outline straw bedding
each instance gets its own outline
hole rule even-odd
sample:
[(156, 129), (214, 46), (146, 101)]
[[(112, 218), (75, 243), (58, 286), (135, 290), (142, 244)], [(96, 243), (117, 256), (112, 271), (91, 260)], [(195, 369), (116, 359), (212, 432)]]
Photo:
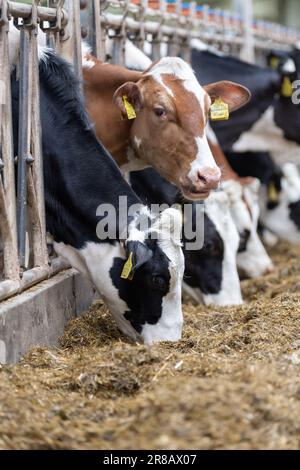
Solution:
[(35, 348), (18, 365), (0, 367), (0, 449), (213, 449), (296, 449), (300, 445), (300, 248), (281, 242), (271, 254), (277, 267), (274, 273), (257, 280), (243, 282), (245, 305), (233, 308), (218, 308), (195, 306), (187, 298), (184, 305), (185, 323), (183, 340), (175, 344), (163, 343), (149, 348), (128, 342), (117, 330), (105, 307), (99, 302), (83, 317), (71, 321), (61, 339), (59, 348)]

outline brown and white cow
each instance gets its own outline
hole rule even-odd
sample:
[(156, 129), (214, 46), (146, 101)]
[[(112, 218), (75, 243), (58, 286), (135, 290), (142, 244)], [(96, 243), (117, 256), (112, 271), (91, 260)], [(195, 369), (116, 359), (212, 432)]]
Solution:
[[(250, 93), (246, 88), (231, 82), (219, 82), (202, 87), (197, 80), (190, 66), (178, 57), (166, 57), (154, 63), (143, 73), (128, 70), (122, 67), (103, 63), (89, 54), (85, 54), (83, 64), (84, 87), (87, 109), (95, 125), (96, 134), (112, 155), (123, 171), (140, 169), (146, 166), (152, 166), (164, 177), (179, 188), (187, 199), (196, 200), (205, 199), (213, 189), (218, 188), (221, 178), (221, 172), (214, 159), (206, 135), (206, 127), (210, 105), (218, 96), (228, 103), (231, 112), (249, 102)], [(128, 120), (123, 98), (125, 95), (137, 114), (135, 119)]]

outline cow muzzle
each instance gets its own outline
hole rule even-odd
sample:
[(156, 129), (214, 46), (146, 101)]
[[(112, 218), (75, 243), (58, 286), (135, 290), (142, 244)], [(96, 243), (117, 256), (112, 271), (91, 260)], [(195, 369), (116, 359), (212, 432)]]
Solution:
[(217, 166), (216, 168), (202, 167), (197, 170), (191, 179), (191, 183), (188, 185), (183, 185), (182, 190), (184, 197), (189, 200), (202, 200), (207, 198), (212, 190), (218, 189), (221, 179), (221, 171)]

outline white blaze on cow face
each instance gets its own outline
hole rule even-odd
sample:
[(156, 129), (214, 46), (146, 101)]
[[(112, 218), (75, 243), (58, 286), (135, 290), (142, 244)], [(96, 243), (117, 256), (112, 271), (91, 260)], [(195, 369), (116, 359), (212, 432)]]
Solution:
[(237, 260), (238, 268), (245, 277), (255, 278), (273, 271), (273, 264), (264, 247), (257, 233), (257, 229), (259, 214), (258, 194), (259, 188), (259, 184), (258, 180), (254, 180), (248, 187), (242, 187), (238, 182), (231, 180), (222, 183), (222, 187), (228, 196), (230, 201), (231, 213), (239, 234), (243, 236), (244, 233), (248, 233), (248, 238), (245, 246), (242, 252), (238, 253)]
[(224, 256), (222, 262), (222, 283), (220, 292), (217, 294), (209, 294), (203, 295), (204, 303), (207, 305), (213, 304), (222, 306), (239, 305), (243, 303), (239, 277), (237, 267), (237, 254), (239, 243), (239, 236), (230, 212), (229, 200), (227, 194), (221, 191), (211, 195), (205, 202), (205, 209), (208, 216), (212, 221), (216, 227), (218, 232), (222, 239), (224, 244)]
[[(267, 206), (268, 196), (266, 187), (262, 189), (261, 212), (261, 218), (263, 225), (281, 239), (294, 243), (300, 244), (300, 177), (298, 167), (291, 163), (285, 163), (282, 167), (281, 190), (278, 195), (278, 205), (273, 209), (268, 209)], [(295, 211), (295, 217), (293, 221), (293, 211)], [(296, 209), (298, 205), (299, 210)]]
[[(194, 133), (194, 137), (196, 145), (196, 152), (195, 159), (191, 162), (188, 177), (192, 185), (197, 189), (198, 182), (207, 183), (208, 190), (217, 188), (221, 177), (221, 172), (219, 168), (216, 164), (207, 140), (205, 125), (207, 121), (208, 110), (211, 103), (209, 96), (197, 80), (192, 69), (186, 62), (179, 58), (170, 57), (166, 57), (157, 62), (147, 74), (155, 78), (155, 80), (163, 86), (169, 95), (173, 97), (179, 103), (178, 110), (180, 114), (180, 98), (172, 88), (171, 81), (167, 80), (166, 76), (172, 75), (182, 82), (184, 89), (195, 97), (198, 104), (198, 112), (200, 117), (198, 129), (200, 134)], [(187, 112), (183, 108), (182, 113)], [(192, 106), (191, 107), (191, 113), (193, 113)]]
[(160, 217), (149, 232), (155, 232), (158, 236), (158, 244), (161, 249), (169, 259), (170, 287), (168, 294), (163, 298), (162, 307), (162, 315), (157, 324), (153, 325), (147, 324), (144, 325), (141, 334), (146, 344), (150, 344), (154, 342), (167, 340), (172, 341), (178, 341), (181, 337), (182, 327), (183, 323), (182, 304), (182, 281), (184, 273), (184, 256), (181, 247), (181, 238), (182, 218), (179, 211), (172, 209), (167, 209), (162, 213)]

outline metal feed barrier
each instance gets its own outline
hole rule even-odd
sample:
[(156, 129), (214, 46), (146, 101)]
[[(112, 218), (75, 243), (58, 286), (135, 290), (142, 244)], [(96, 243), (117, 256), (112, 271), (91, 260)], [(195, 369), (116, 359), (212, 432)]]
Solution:
[(199, 39), (225, 52), (240, 56), (246, 60), (253, 60), (255, 55), (260, 55), (272, 48), (288, 49), (300, 39), (300, 34), (299, 30), (268, 22), (251, 20), (251, 8), (252, 0), (243, 0), (244, 10), (244, 16), (218, 9), (212, 9), (207, 5), (198, 5), (194, 2), (183, 2), (176, 0), (99, 0), (89, 2), (84, 0), (80, 3), (86, 8), (89, 7), (90, 11), (89, 31), (88, 38), (93, 47), (93, 51), (98, 58), (105, 59), (105, 38), (108, 36), (113, 38), (116, 45), (113, 60), (124, 65), (124, 45), (126, 37), (130, 37), (141, 50), (146, 40), (151, 46), (151, 57), (155, 60), (160, 57), (160, 44), (166, 44), (168, 54), (189, 57), (189, 44), (191, 39)]
[[(0, 68), (1, 72), (0, 143), (1, 152), (0, 165), (0, 230), (3, 261), (2, 281), (0, 283), (0, 300), (7, 298), (55, 274), (67, 266), (58, 257), (50, 261), (47, 249), (43, 185), (43, 166), (41, 148), (38, 71), (37, 36), (39, 24), (46, 32), (48, 42), (58, 46), (57, 35), (62, 35), (59, 42), (63, 51), (64, 39), (70, 41), (72, 32), (67, 30), (71, 23), (71, 19), (79, 16), (79, 5), (75, 2), (69, 2), (68, 14), (62, 8), (64, 1), (50, 2), (50, 8), (40, 7), (38, 1), (32, 1), (32, 6), (3, 0), (0, 3)], [(20, 84), (19, 129), (19, 149), (13, 149), (10, 86), (10, 74), (8, 32), (10, 19), (20, 31), (20, 60), (18, 71)], [(79, 64), (80, 51), (78, 44), (78, 56), (74, 62), (80, 73)], [(15, 180), (17, 180), (17, 195), (15, 191)], [(76, 56), (75, 46), (72, 53)]]
[[(147, 41), (153, 60), (160, 58), (161, 45), (165, 44), (169, 55), (180, 55), (189, 61), (191, 39), (197, 38), (233, 54), (240, 55), (249, 44), (249, 33), (252, 39), (251, 43), (256, 51), (265, 51), (273, 47), (288, 48), (300, 39), (299, 31), (261, 22), (250, 23), (231, 13), (213, 10), (206, 6), (197, 6), (195, 2), (187, 4), (179, 1), (150, 1), (49, 0), (47, 7), (41, 6), (39, 0), (33, 0), (31, 5), (4, 0), (0, 0), (0, 207), (0, 301), (12, 296), (54, 275), (67, 267), (60, 258), (49, 259), (47, 247), (43, 185), (43, 167), (40, 132), (37, 35), (41, 30), (46, 36), (47, 44), (57, 49), (60, 54), (72, 60), (77, 74), (81, 78), (81, 35), (87, 36), (92, 45), (94, 54), (101, 59), (107, 59), (107, 37), (113, 38), (113, 62), (125, 64), (125, 42), (128, 37), (142, 50)], [(15, 26), (20, 30), (20, 61), (17, 72), (20, 81), (19, 136), (19, 149), (13, 149), (8, 31), (9, 21), (13, 21)], [(80, 8), (87, 25), (81, 29)]]

